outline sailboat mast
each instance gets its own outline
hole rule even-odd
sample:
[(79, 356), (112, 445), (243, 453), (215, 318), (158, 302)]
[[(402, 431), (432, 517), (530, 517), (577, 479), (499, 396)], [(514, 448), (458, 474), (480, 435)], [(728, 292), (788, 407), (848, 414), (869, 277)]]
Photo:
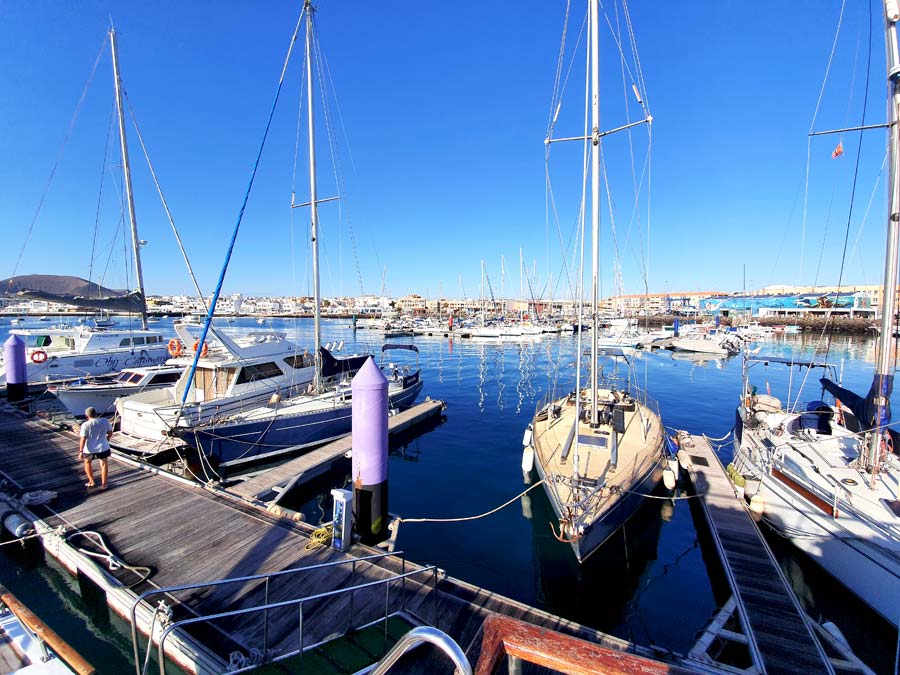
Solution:
[(321, 377), (322, 359), (320, 351), (321, 343), (320, 304), (320, 287), (318, 249), (318, 220), (317, 197), (316, 166), (314, 125), (312, 47), (313, 30), (312, 19), (314, 9), (310, 0), (306, 0), (307, 19), (306, 24), (306, 48), (308, 119), (309, 157), (311, 222), (311, 232), (314, 310), (314, 362), (315, 366), (314, 383), (314, 388), (317, 393), (321, 390)]
[[(892, 388), (894, 371), (890, 345), (892, 339), (896, 304), (898, 265), (898, 252), (900, 246), (900, 175), (897, 164), (900, 159), (900, 131), (897, 124), (900, 119), (900, 57), (898, 50), (896, 23), (900, 17), (900, 9), (896, 0), (885, 0), (885, 32), (888, 81), (889, 163), (889, 214), (887, 226), (887, 241), (882, 306), (881, 329), (876, 357), (876, 366), (872, 390), (877, 411), (873, 426), (878, 432), (885, 431), (883, 427), (890, 422), (890, 412), (889, 399)], [(869, 455), (867, 464), (875, 467), (880, 453), (881, 433), (873, 433), (869, 440)]]
[(121, 152), (123, 167), (125, 191), (130, 223), (137, 289), (141, 299), (140, 313), (142, 329), (147, 330), (148, 326), (147, 322), (146, 303), (140, 254), (141, 243), (138, 237), (137, 227), (133, 196), (131, 175), (122, 98), (116, 33), (114, 28), (110, 28), (109, 33), (111, 48), (119, 131)]
[(591, 425), (595, 427), (599, 424), (598, 385), (598, 315), (599, 293), (599, 258), (600, 182), (599, 127), (600, 121), (599, 98), (599, 29), (597, 0), (589, 0), (590, 29), (591, 107), (591, 183), (592, 269), (591, 303), (592, 315), (591, 368), (591, 406), (590, 413)]

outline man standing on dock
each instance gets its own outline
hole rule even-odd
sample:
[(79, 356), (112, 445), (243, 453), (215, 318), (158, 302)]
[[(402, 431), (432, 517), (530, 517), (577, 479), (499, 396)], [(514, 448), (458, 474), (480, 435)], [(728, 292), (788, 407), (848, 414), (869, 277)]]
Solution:
[(94, 459), (100, 460), (101, 478), (100, 489), (107, 489), (108, 463), (110, 452), (109, 440), (113, 433), (112, 427), (107, 419), (98, 417), (95, 408), (89, 407), (84, 411), (87, 419), (80, 427), (79, 450), (84, 463), (84, 469), (87, 480), (85, 486), (89, 488), (95, 487), (92, 463)]

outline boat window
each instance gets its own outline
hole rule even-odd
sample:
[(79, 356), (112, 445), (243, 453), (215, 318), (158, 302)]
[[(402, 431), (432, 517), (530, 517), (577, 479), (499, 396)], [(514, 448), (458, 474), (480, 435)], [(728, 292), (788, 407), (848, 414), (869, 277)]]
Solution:
[(145, 344), (145, 339), (143, 336), (133, 337), (133, 344), (136, 345), (140, 345)]
[(142, 373), (137, 372), (132, 374), (129, 381), (132, 383), (138, 383), (143, 377)]
[(273, 362), (267, 362), (258, 364), (243, 366), (237, 380), (237, 384), (246, 383), (283, 375), (281, 369)]
[(153, 335), (151, 336), (147, 336), (146, 341), (147, 344), (154, 344), (158, 342), (159, 338), (159, 336)]
[(121, 339), (119, 347), (127, 347), (131, 346), (131, 340), (130, 338), (126, 338), (122, 340)]
[(283, 360), (286, 364), (294, 368), (302, 368), (307, 367), (312, 364), (309, 363), (310, 359), (304, 355), (298, 355), (291, 356), (284, 359)]
[(36, 347), (46, 347), (52, 344), (52, 340), (51, 336), (47, 335), (42, 335), (37, 337), (36, 342)]
[(131, 372), (125, 371), (118, 374), (114, 379), (114, 381), (119, 382), (128, 382), (131, 376)]
[(170, 373), (160, 373), (155, 375), (152, 379), (150, 383), (155, 384), (168, 384), (176, 382), (180, 377), (180, 373), (176, 372)]

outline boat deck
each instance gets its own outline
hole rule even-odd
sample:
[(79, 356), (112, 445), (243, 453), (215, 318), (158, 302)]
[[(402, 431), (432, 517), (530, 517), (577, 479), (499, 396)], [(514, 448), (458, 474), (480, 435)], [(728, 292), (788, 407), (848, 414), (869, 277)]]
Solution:
[[(57, 494), (49, 505), (28, 507), (39, 519), (45, 550), (71, 571), (101, 587), (112, 610), (130, 619), (130, 608), (140, 592), (174, 586), (297, 569), (301, 570), (265, 581), (242, 579), (227, 586), (167, 594), (176, 621), (194, 616), (313, 596), (303, 604), (303, 646), (309, 646), (345, 634), (349, 629), (384, 616), (386, 603), (392, 612), (403, 611), (418, 621), (433, 625), (453, 636), (475, 663), (480, 649), (483, 622), (493, 611), (616, 649), (650, 655), (648, 650), (473, 586), (373, 548), (355, 545), (346, 553), (312, 543), (310, 525), (280, 518), (228, 495), (166, 474), (114, 452), (110, 462), (110, 486), (104, 491), (85, 489), (75, 436), (6, 410), (0, 410), (0, 470), (7, 480), (6, 490), (16, 496), (26, 491), (51, 490)], [(188, 631), (178, 629), (166, 643), (169, 656), (190, 672), (225, 672), (230, 652), (249, 654), (251, 649), (274, 649), (284, 653), (298, 647), (298, 606), (218, 620), (214, 625), (198, 624)], [(449, 662), (434, 657), (426, 650), (404, 672), (451, 673)], [(119, 565), (105, 566), (101, 548), (83, 532), (98, 532)], [(138, 605), (138, 629), (146, 635), (152, 620), (152, 603)], [(423, 573), (391, 584), (387, 599), (385, 585), (365, 586), (412, 571)], [(356, 590), (327, 598), (321, 595), (353, 586)], [(381, 558), (362, 563), (359, 558), (376, 555)], [(325, 563), (343, 563), (329, 567), (309, 567)]]
[[(278, 503), (280, 497), (291, 489), (328, 471), (337, 463), (344, 459), (352, 449), (352, 436), (348, 435), (344, 437), (266, 470), (251, 478), (228, 488), (228, 491), (246, 499), (266, 501)], [(437, 400), (427, 400), (388, 418), (388, 432), (390, 436), (407, 430), (413, 426), (440, 414), (444, 408), (444, 402)]]
[[(597, 501), (591, 505), (592, 513), (600, 514), (616, 502), (620, 493), (631, 489), (659, 461), (663, 438), (663, 430), (658, 416), (651, 414), (639, 404), (624, 405), (619, 403), (607, 405), (609, 414), (622, 414), (625, 432), (616, 434), (611, 423), (603, 422), (595, 429), (583, 421), (577, 424), (577, 433), (573, 431), (576, 407), (574, 397), (570, 396), (557, 402), (558, 412), (534, 424), (535, 461), (540, 463), (541, 475), (552, 476), (557, 480), (548, 481), (548, 491), (553, 493), (558, 506), (582, 501), (583, 497), (576, 496), (572, 480), (575, 470), (574, 433), (578, 434), (580, 490), (589, 490), (601, 485), (605, 487), (597, 495)], [(609, 391), (600, 389), (599, 394), (600, 405), (611, 399)], [(613, 436), (617, 436), (617, 461), (614, 467), (612, 461)], [(583, 398), (582, 411), (589, 405)]]
[(680, 432), (681, 448), (679, 458), (687, 456), (688, 472), (696, 492), (705, 496), (700, 500), (727, 578), (737, 602), (738, 613), (754, 664), (760, 673), (791, 675), (834, 672), (805, 614), (743, 500), (737, 497), (724, 468), (707, 438)]

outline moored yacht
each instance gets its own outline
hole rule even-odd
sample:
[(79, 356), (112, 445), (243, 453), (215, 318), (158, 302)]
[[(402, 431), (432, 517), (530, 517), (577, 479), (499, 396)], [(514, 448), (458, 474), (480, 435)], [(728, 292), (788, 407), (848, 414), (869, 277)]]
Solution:
[(275, 394), (285, 396), (305, 390), (313, 376), (313, 358), (296, 344), (272, 333), (255, 333), (233, 339), (216, 330), (206, 344), (200, 346), (185, 324), (176, 324), (175, 329), (179, 337), (169, 341), (167, 346), (172, 364), (186, 369), (194, 362), (195, 348), (200, 350), (196, 373), (185, 396), (188, 380), (187, 371), (170, 387), (137, 393), (118, 400), (116, 406), (124, 436), (156, 441), (172, 432), (174, 427), (196, 425), (217, 416), (232, 414), (254, 406)]
[[(160, 331), (123, 329), (113, 330), (103, 330), (85, 326), (77, 326), (68, 328), (30, 329), (16, 329), (10, 332), (25, 341), (26, 353), (27, 379), (29, 383), (70, 379), (108, 374), (127, 368), (160, 365), (168, 359), (166, 338)], [(0, 364), (0, 384), (6, 385), (5, 365)]]
[(184, 370), (184, 366), (172, 366), (163, 364), (158, 366), (127, 368), (112, 376), (101, 376), (48, 387), (48, 391), (59, 399), (75, 417), (83, 416), (86, 408), (93, 407), (101, 415), (115, 412), (115, 401), (119, 398), (137, 393), (171, 386), (179, 379)]

